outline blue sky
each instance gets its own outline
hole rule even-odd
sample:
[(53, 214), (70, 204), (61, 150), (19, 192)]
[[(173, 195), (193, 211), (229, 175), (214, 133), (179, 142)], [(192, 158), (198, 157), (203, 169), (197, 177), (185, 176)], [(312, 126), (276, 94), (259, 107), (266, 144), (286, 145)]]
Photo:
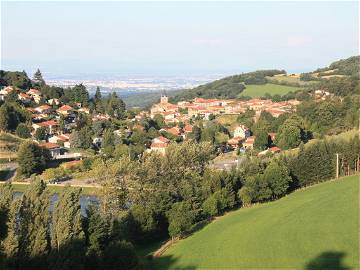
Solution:
[(156, 2), (1, 2), (1, 68), (8, 70), (25, 70), (31, 73), (38, 67), (45, 73), (54, 74), (114, 73), (126, 75), (138, 74), (151, 75), (193, 75), (222, 73), (227, 74), (265, 68), (283, 68), (289, 71), (298, 72), (309, 70), (324, 66), (335, 60), (358, 54), (359, 25), (358, 2)]

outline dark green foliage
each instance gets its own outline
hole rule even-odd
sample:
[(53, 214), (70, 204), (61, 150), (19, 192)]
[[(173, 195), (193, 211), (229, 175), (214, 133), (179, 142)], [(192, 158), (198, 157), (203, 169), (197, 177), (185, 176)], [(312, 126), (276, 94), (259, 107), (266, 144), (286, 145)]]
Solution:
[(228, 77), (203, 85), (202, 85), (190, 90), (186, 90), (177, 95), (173, 98), (170, 99), (173, 101), (188, 100), (192, 99), (196, 97), (209, 98), (221, 98), (232, 99), (237, 98), (240, 93), (245, 89), (245, 84), (263, 84), (267, 83), (266, 76), (273, 76), (277, 74), (283, 74), (287, 73), (283, 70), (260, 70), (253, 72), (245, 73)]
[(42, 74), (40, 70), (38, 68), (34, 74), (33, 78), (33, 82), (37, 85), (41, 86), (45, 84), (45, 82), (42, 76)]
[(19, 165), (17, 172), (21, 175), (27, 177), (34, 173), (40, 173), (46, 166), (47, 161), (51, 158), (48, 150), (40, 147), (36, 143), (29, 141), (24, 141), (19, 147), (17, 155), (18, 156), (17, 161)]
[(114, 91), (107, 100), (106, 103), (106, 112), (111, 116), (120, 119), (124, 117), (125, 110), (126, 108), (125, 104), (121, 98), (120, 99)]
[(64, 97), (61, 98), (67, 98), (65, 99), (72, 103), (80, 103), (84, 106), (87, 106), (89, 102), (89, 94), (86, 88), (83, 84), (78, 84), (80, 85), (75, 85), (74, 87), (70, 88), (64, 90)]
[(50, 261), (51, 269), (84, 269), (85, 243), (85, 234), (83, 230), (80, 209), (80, 189), (74, 190), (69, 187), (65, 187), (62, 193), (60, 194), (53, 211), (53, 215), (51, 231), (51, 254)]
[(286, 194), (287, 191), (289, 187), (289, 184), (292, 180), (290, 176), (289, 177), (289, 172), (286, 166), (284, 165), (279, 161), (275, 159), (273, 159), (265, 170), (263, 175), (264, 179), (269, 185), (272, 191), (272, 197), (274, 198), (278, 198)]
[(269, 137), (268, 133), (265, 128), (264, 129), (256, 130), (258, 131), (254, 134), (256, 135), (254, 146), (257, 149), (261, 150), (265, 150), (269, 145), (270, 144)]
[(11, 185), (7, 183), (0, 185), (0, 241), (4, 239), (6, 237), (7, 233), (7, 225), (9, 214), (10, 209), (10, 205), (13, 199), (13, 190)]
[(20, 123), (25, 122), (31, 119), (29, 114), (26, 110), (15, 103), (11, 103), (5, 102), (0, 108), (0, 130), (5, 131), (15, 131), (17, 127)]
[(92, 136), (93, 134), (91, 128), (87, 126), (85, 126), (78, 131), (74, 130), (72, 134), (70, 140), (71, 146), (74, 148), (88, 149), (92, 147)]
[(1, 85), (6, 86), (13, 86), (22, 89), (29, 89), (31, 86), (31, 81), (28, 77), (25, 71), (21, 72), (16, 71), (16, 72), (0, 70), (0, 81)]
[(167, 214), (169, 222), (169, 228), (168, 228), (170, 236), (174, 237), (183, 235), (184, 233), (189, 231), (194, 223), (196, 218), (195, 213), (190, 203), (185, 201), (181, 201), (183, 202), (174, 203), (171, 208), (169, 212)]
[(28, 126), (25, 124), (24, 123), (20, 123), (17, 127), (15, 132), (17, 136), (19, 136), (21, 138), (30, 138), (31, 136), (30, 130)]
[(34, 136), (37, 139), (35, 140), (41, 141), (46, 139), (47, 135), (47, 129), (44, 127), (40, 127), (36, 129)]

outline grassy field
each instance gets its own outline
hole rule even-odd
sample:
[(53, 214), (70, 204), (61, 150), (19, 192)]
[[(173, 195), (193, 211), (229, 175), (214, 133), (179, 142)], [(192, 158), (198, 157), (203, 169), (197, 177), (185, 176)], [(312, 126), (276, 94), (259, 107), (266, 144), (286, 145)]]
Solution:
[[(99, 188), (95, 187), (82, 187), (82, 194), (85, 195), (98, 195), (99, 193)], [(28, 184), (16, 183), (12, 183), (13, 190), (16, 192), (25, 192), (29, 186)], [(64, 186), (56, 185), (48, 185), (48, 190), (49, 188), (50, 193), (59, 193), (63, 190)], [(0, 182), (0, 184), (3, 184), (5, 182)], [(73, 187), (76, 188), (78, 187)]]
[(186, 239), (182, 240), (171, 248), (161, 257), (154, 259), (154, 269), (309, 269), (358, 269), (359, 265), (359, 186), (360, 176), (356, 175), (329, 182), (324, 183), (298, 191), (277, 201), (232, 212), (218, 219)]
[(278, 85), (267, 83), (269, 84), (259, 85), (246, 85), (246, 89), (240, 94), (240, 96), (261, 97), (268, 93), (271, 95), (275, 95), (277, 94), (282, 95), (286, 94), (291, 91), (296, 91), (302, 88), (287, 86), (282, 85)]

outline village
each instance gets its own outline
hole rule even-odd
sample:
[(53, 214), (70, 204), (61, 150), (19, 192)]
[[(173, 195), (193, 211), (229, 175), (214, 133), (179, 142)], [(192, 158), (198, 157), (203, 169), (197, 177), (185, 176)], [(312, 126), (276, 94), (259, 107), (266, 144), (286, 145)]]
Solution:
[[(193, 131), (194, 120), (209, 121), (221, 115), (238, 115), (243, 113), (247, 110), (253, 110), (255, 114), (254, 119), (255, 123), (263, 110), (269, 113), (274, 117), (278, 117), (283, 114), (293, 112), (300, 101), (296, 100), (291, 100), (280, 102), (276, 102), (266, 99), (237, 100), (231, 99), (211, 99), (195, 98), (190, 101), (180, 101), (175, 104), (170, 103), (168, 98), (164, 93), (160, 98), (160, 102), (153, 105), (149, 111), (138, 111), (134, 117), (126, 120), (128, 124), (125, 128), (113, 131), (115, 135), (120, 136), (131, 133), (136, 128), (144, 129), (140, 124), (143, 119), (161, 117), (166, 125), (158, 130), (160, 136), (152, 138), (150, 143), (147, 147), (146, 152), (154, 151), (164, 155), (172, 140), (165, 135), (167, 134), (185, 141)], [(81, 103), (65, 104), (54, 98), (46, 100), (38, 89), (30, 89), (26, 93), (16, 91), (11, 85), (0, 90), (0, 100), (4, 100), (10, 95), (15, 96), (31, 115), (32, 138), (41, 146), (49, 150), (53, 159), (62, 160), (71, 160), (70, 164), (77, 164), (76, 160), (82, 159), (82, 153), (77, 151), (71, 144), (72, 133), (76, 126), (76, 119), (82, 114), (88, 115), (93, 122), (100, 121), (108, 121), (112, 119), (108, 114), (93, 112)], [(242, 152), (253, 148), (256, 138), (248, 127), (240, 124), (234, 128), (230, 138), (226, 142), (227, 150), (238, 150)], [(273, 146), (259, 153), (260, 155), (268, 152), (277, 153), (281, 151), (279, 147)], [(35, 135), (38, 129), (42, 129), (46, 133), (42, 140), (35, 139)], [(102, 136), (95, 136), (91, 142), (95, 145), (100, 146), (103, 139)], [(269, 138), (275, 142), (276, 133), (269, 133)]]

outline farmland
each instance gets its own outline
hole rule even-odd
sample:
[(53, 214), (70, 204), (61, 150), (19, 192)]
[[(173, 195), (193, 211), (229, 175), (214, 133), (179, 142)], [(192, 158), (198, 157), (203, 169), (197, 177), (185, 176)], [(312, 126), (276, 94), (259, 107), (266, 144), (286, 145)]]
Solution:
[(290, 86), (279, 85), (268, 83), (269, 84), (259, 85), (246, 85), (246, 88), (239, 96), (261, 97), (267, 93), (271, 95), (283, 95), (288, 93), (292, 91), (296, 91), (302, 88), (297, 87), (294, 87)]
[(354, 206), (359, 204), (359, 174), (337, 180), (323, 183), (298, 191), (280, 200), (232, 212), (216, 220), (191, 236), (177, 243), (162, 256), (154, 260), (154, 269), (218, 269), (222, 268), (235, 269), (346, 269), (349, 267), (356, 270), (359, 266), (359, 244), (358, 240), (359, 216), (359, 208)]

